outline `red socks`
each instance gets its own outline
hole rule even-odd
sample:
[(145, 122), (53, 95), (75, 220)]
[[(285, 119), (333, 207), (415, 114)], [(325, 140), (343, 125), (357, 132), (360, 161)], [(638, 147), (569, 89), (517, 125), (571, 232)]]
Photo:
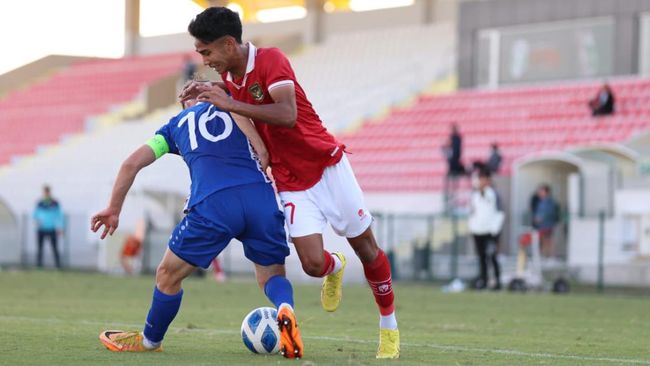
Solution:
[(380, 312), (384, 316), (389, 315), (394, 312), (394, 295), (392, 285), (390, 264), (384, 252), (380, 249), (376, 259), (369, 263), (363, 263), (364, 271), (367, 281), (371, 288)]
[(330, 274), (333, 270), (335, 266), (335, 263), (333, 258), (332, 257), (331, 253), (327, 252), (329, 251), (324, 250), (323, 252), (324, 258), (324, 264), (323, 271), (319, 277), (324, 277)]

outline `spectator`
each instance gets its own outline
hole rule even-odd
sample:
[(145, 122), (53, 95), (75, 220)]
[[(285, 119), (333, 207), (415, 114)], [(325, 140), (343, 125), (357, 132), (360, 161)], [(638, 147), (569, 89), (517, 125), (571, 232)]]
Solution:
[(445, 145), (445, 151), (448, 163), (448, 175), (454, 177), (459, 176), (464, 174), (464, 168), (461, 162), (462, 148), (462, 138), (458, 130), (458, 126), (454, 123), (452, 126), (452, 132), (450, 136), (449, 141), (447, 145)]
[(127, 235), (124, 241), (120, 255), (120, 262), (126, 274), (132, 274), (140, 272), (141, 264), (140, 266), (141, 257), (140, 255), (142, 251), (144, 238), (146, 233), (146, 224), (144, 220), (138, 220), (136, 223), (134, 232)]
[(551, 257), (554, 255), (553, 244), (553, 230), (558, 220), (557, 213), (558, 207), (551, 195), (551, 188), (547, 185), (542, 185), (538, 190), (537, 196), (539, 197), (534, 213), (533, 220), (533, 227), (538, 231), (541, 243), (542, 256)]
[(134, 265), (136, 261), (137, 261), (142, 249), (142, 242), (136, 235), (130, 234), (125, 239), (120, 256), (120, 262), (124, 270), (128, 274), (134, 274)]
[(531, 196), (529, 203), (530, 213), (529, 220), (530, 224), (534, 227), (534, 219), (537, 208), (539, 202), (539, 198), (538, 191), (537, 189)]
[(57, 244), (57, 237), (61, 234), (63, 226), (63, 215), (59, 203), (51, 195), (51, 188), (47, 185), (43, 187), (43, 198), (39, 200), (33, 213), (33, 218), (36, 222), (37, 228), (37, 241), (38, 245), (37, 260), (37, 265), (39, 268), (43, 267), (43, 247), (45, 239), (48, 238), (52, 247), (55, 263), (57, 268), (61, 268), (61, 264)]
[(592, 112), (592, 116), (596, 116), (609, 115), (614, 113), (615, 107), (615, 100), (613, 92), (610, 86), (606, 82), (599, 90), (595, 98), (591, 99), (588, 104)]
[(215, 281), (219, 283), (222, 283), (226, 281), (226, 276), (224, 271), (220, 264), (218, 257), (216, 257), (212, 260), (211, 264)]
[(470, 233), (473, 235), (476, 251), (479, 258), (479, 276), (474, 286), (477, 289), (483, 289), (487, 287), (488, 281), (488, 259), (492, 264), (495, 277), (495, 283), (493, 289), (497, 290), (501, 289), (500, 267), (497, 256), (498, 252), (497, 244), (504, 220), (504, 214), (500, 207), (498, 195), (491, 185), (491, 176), (488, 169), (482, 169), (479, 173), (479, 180), (477, 189), (472, 193), (471, 200), (471, 211), (468, 223)]
[(197, 70), (197, 66), (190, 55), (187, 53), (184, 57), (183, 62), (183, 72), (182, 70), (184, 80), (182, 81), (186, 82), (194, 79), (195, 74)]
[(497, 174), (498, 174), (502, 160), (501, 153), (500, 155), (499, 147), (497, 143), (493, 143), (491, 146), (491, 152), (486, 164), (489, 170), (492, 175)]

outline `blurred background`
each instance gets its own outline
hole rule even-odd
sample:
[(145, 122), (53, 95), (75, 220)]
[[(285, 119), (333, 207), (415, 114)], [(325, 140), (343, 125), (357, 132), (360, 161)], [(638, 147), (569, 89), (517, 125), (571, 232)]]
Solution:
[[(169, 155), (143, 171), (131, 190), (116, 234), (103, 241), (89, 231), (90, 216), (105, 206), (120, 163), (180, 109), (175, 97), (183, 83), (197, 73), (216, 81), (217, 75), (203, 67), (185, 28), (192, 18), (207, 6), (227, 6), (239, 12), (244, 24), (244, 39), (260, 47), (279, 46), (288, 56), (299, 80), (327, 128), (346, 144), (352, 166), (376, 219), (373, 225), (380, 245), (389, 253), (396, 281), (474, 280), (478, 272), (476, 250), (467, 223), (475, 171), (482, 166), (490, 168), (505, 220), (498, 247), (505, 285), (519, 278), (530, 287), (549, 288), (560, 279), (586, 285), (644, 287), (650, 283), (650, 0), (277, 0), (271, 1), (167, 0), (35, 0), (0, 4), (0, 36), (3, 48), (0, 64), (0, 262), (2, 268), (56, 267), (50, 239), (56, 238), (61, 269), (119, 273), (152, 273), (165, 250), (169, 233), (181, 216), (190, 181), (182, 160)], [(254, 267), (245, 260), (240, 244), (234, 243), (219, 257), (225, 276), (252, 275)], [(353, 254), (345, 240), (328, 231), (325, 235), (326, 248)], [(287, 262), (290, 279), (308, 281), (294, 251)], [(363, 282), (359, 260), (351, 260), (345, 281)]]

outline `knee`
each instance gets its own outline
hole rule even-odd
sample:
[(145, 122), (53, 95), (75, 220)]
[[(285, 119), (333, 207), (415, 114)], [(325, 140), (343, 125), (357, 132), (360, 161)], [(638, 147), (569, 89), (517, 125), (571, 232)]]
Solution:
[(308, 275), (312, 277), (320, 277), (324, 270), (324, 261), (322, 260), (307, 259), (302, 262), (302, 267), (304, 272)]

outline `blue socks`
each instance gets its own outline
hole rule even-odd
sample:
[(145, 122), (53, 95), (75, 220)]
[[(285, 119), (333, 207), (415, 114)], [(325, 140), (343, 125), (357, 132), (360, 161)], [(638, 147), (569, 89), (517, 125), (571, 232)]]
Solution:
[[(145, 339), (154, 345), (156, 345), (162, 341), (169, 326), (175, 317), (179, 310), (183, 294), (183, 290), (174, 295), (168, 295), (163, 293), (156, 287), (154, 287), (152, 303), (145, 324), (144, 332)], [(293, 289), (291, 283), (283, 276), (278, 275), (269, 279), (265, 285), (264, 291), (268, 299), (278, 308), (284, 303), (288, 304), (293, 308)]]
[(145, 323), (144, 334), (147, 340), (153, 343), (157, 343), (161, 342), (170, 324), (175, 317), (180, 307), (183, 294), (183, 290), (174, 295), (168, 295), (161, 292), (156, 286), (154, 289), (152, 303)]
[(276, 308), (279, 308), (281, 304), (285, 303), (293, 307), (294, 304), (293, 299), (293, 291), (291, 283), (283, 276), (277, 275), (270, 278), (264, 286), (264, 290), (265, 294), (270, 301), (274, 304)]

